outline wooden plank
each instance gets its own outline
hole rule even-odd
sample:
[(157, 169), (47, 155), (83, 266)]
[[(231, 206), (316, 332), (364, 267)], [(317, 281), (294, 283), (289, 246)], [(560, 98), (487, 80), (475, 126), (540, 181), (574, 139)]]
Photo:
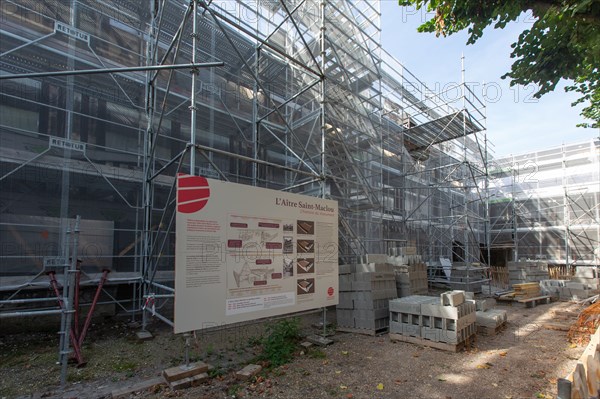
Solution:
[(567, 331), (567, 333), (570, 329), (570, 324), (547, 322), (549, 323), (544, 323), (543, 326), (546, 329), (550, 330), (563, 331)]
[(589, 392), (593, 393), (597, 393), (600, 387), (600, 385), (597, 376), (600, 369), (600, 365), (596, 361), (593, 355), (588, 355), (583, 359), (583, 363), (585, 370), (586, 378)]
[(525, 299), (521, 299), (517, 301), (520, 303), (534, 302), (537, 301), (545, 300), (549, 301), (551, 297), (547, 296), (538, 296), (536, 297), (529, 298)]
[(457, 352), (463, 349), (466, 345), (470, 345), (470, 343), (475, 341), (475, 335), (473, 335), (466, 340), (460, 343), (456, 344), (452, 344), (434, 341), (417, 337), (401, 335), (402, 334), (389, 333), (390, 340), (394, 341), (403, 342), (426, 346), (441, 350), (453, 352)]
[(589, 393), (587, 383), (585, 380), (586, 376), (585, 375), (585, 371), (582, 363), (578, 363), (573, 373), (572, 398), (579, 399), (577, 398), (586, 399), (589, 397)]
[(554, 318), (563, 319), (576, 319), (579, 315), (579, 313), (570, 311), (557, 310), (553, 311), (554, 317)]
[(136, 392), (144, 391), (154, 389), (159, 386), (168, 384), (163, 377), (158, 377), (133, 384), (129, 384), (121, 388), (111, 391), (111, 398), (122, 398), (129, 397)]

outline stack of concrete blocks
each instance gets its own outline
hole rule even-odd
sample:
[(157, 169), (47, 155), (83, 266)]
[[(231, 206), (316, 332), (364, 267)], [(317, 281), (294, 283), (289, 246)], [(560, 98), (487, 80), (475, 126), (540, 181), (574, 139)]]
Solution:
[(389, 301), (390, 319), (390, 333), (421, 338), (422, 331), (422, 320), (421, 305), (432, 304), (439, 304), (439, 298), (430, 296), (415, 295), (396, 299)]
[(564, 287), (561, 287), (559, 293), (559, 299), (568, 301), (573, 300), (577, 301), (586, 299), (599, 293), (600, 284), (598, 269), (594, 266), (577, 266), (575, 272), (575, 276), (571, 278), (571, 280), (565, 282)]
[(387, 263), (387, 256), (380, 254), (371, 254), (360, 257), (358, 264), (340, 265), (339, 270), (339, 303), (336, 310), (338, 328), (371, 334), (387, 331), (389, 324), (389, 300), (397, 297), (395, 285), (395, 278), (392, 266)]
[(464, 291), (455, 291), (443, 292), (439, 298), (426, 296), (410, 296), (390, 301), (390, 333), (418, 337), (422, 339), (454, 345), (461, 344), (476, 333), (476, 325), (475, 304), (466, 301)]
[(450, 287), (454, 290), (462, 290), (470, 292), (482, 292), (482, 285), (487, 282), (486, 273), (485, 275), (486, 267), (481, 267), (479, 263), (454, 262), (452, 266), (450, 280)]
[(547, 279), (549, 280), (544, 280), (540, 281), (540, 291), (543, 296), (548, 296), (552, 297), (556, 299), (561, 299), (561, 294), (565, 295), (567, 293), (562, 289), (566, 287), (567, 280), (553, 280)]
[(467, 292), (466, 294), (467, 300), (475, 304), (476, 312), (476, 322), (477, 332), (486, 335), (495, 335), (498, 331), (507, 321), (507, 313), (505, 310), (495, 309), (496, 304), (496, 300), (492, 298), (481, 299), (475, 300), (473, 293)]
[(422, 261), (421, 256), (416, 254), (416, 247), (399, 247), (389, 249), (388, 261), (393, 267), (396, 279), (397, 297), (403, 297), (417, 295), (427, 294), (428, 288), (427, 268), (426, 264)]
[(538, 282), (549, 279), (548, 265), (546, 261), (536, 260), (524, 260), (517, 262), (508, 262), (509, 284), (511, 287), (516, 284), (520, 284), (534, 282)]

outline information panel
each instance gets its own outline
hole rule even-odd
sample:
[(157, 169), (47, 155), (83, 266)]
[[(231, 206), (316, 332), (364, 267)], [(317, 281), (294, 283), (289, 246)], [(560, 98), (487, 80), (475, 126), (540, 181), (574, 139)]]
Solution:
[(220, 325), (329, 306), (338, 304), (338, 207), (335, 201), (187, 175), (179, 175), (177, 183), (176, 249), (175, 272), (175, 333), (204, 329)]

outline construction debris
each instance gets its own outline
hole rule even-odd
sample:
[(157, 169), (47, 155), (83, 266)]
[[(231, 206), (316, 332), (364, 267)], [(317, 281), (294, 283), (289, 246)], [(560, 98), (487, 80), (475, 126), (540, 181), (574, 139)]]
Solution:
[(585, 309), (581, 312), (576, 322), (571, 327), (568, 334), (568, 340), (573, 343), (580, 344), (586, 344), (591, 334), (594, 334), (600, 325), (600, 302), (596, 302)]

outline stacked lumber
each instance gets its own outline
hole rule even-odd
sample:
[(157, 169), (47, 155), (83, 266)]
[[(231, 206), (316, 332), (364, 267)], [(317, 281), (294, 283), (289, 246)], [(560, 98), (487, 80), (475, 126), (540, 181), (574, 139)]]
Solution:
[(514, 299), (519, 300), (533, 298), (541, 296), (541, 292), (539, 283), (529, 283), (515, 284), (513, 285), (514, 293)]

